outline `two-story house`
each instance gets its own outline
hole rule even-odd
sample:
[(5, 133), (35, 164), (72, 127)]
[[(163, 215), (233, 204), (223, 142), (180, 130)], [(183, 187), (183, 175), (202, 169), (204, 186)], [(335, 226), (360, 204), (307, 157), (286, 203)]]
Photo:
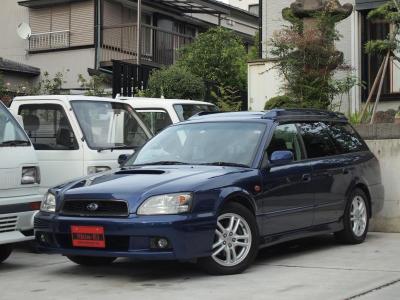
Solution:
[[(17, 2), (13, 0), (2, 0), (2, 9), (0, 13), (0, 30), (8, 40), (7, 44), (0, 45), (0, 56), (39, 68), (52, 74), (63, 72), (65, 82), (62, 88), (71, 89), (79, 88), (77, 81), (78, 74), (88, 75), (88, 72), (103, 72), (112, 73), (114, 68), (113, 61), (130, 65), (139, 65), (146, 70), (176, 63), (180, 49), (195, 39), (197, 35), (211, 27), (220, 25), (233, 30), (241, 36), (245, 45), (254, 44), (254, 38), (259, 26), (258, 17), (254, 14), (215, 0), (63, 0), (29, 0)], [(21, 41), (16, 34), (16, 28), (20, 22), (28, 22), (33, 32), (28, 41)]]

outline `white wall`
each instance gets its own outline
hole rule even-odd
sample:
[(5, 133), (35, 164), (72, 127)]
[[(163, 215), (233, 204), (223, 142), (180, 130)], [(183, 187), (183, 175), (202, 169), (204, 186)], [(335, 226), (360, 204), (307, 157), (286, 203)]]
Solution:
[(256, 61), (248, 64), (248, 107), (249, 111), (263, 111), (265, 104), (268, 100), (276, 95), (280, 94), (280, 89), (283, 83), (276, 69), (270, 69), (274, 66), (274, 62), (266, 61)]
[(229, 4), (233, 6), (238, 7), (244, 10), (248, 11), (249, 9), (249, 5), (257, 4), (260, 2), (257, 0), (229, 0)]
[(90, 48), (88, 49), (80, 49), (64, 51), (58, 51), (41, 53), (31, 54), (26, 56), (25, 63), (40, 68), (43, 74), (45, 71), (49, 72), (52, 78), (57, 72), (61, 72), (64, 76), (65, 83), (63, 84), (62, 88), (67, 89), (76, 89), (80, 87), (77, 81), (79, 73), (88, 78), (88, 68), (95, 68), (95, 48)]

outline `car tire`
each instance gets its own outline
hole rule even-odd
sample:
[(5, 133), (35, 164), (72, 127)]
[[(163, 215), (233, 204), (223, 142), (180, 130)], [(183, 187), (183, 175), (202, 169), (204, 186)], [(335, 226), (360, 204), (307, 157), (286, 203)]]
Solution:
[(85, 256), (67, 256), (68, 259), (75, 263), (79, 265), (86, 266), (101, 266), (108, 265), (114, 262), (117, 258), (113, 257), (105, 257)]
[(356, 189), (350, 194), (343, 217), (344, 230), (335, 233), (335, 238), (340, 242), (346, 244), (359, 244), (364, 242), (366, 238), (368, 232), (369, 224), (369, 215), (370, 209), (368, 199), (364, 191), (360, 189)]
[(12, 247), (9, 245), (0, 245), (0, 263), (4, 262), (11, 254), (12, 252)]
[(199, 259), (198, 263), (200, 267), (210, 274), (215, 275), (228, 275), (239, 274), (249, 267), (256, 257), (258, 252), (259, 242), (259, 237), (258, 228), (254, 214), (241, 204), (232, 202), (225, 205), (220, 212), (218, 218), (217, 226), (212, 248), (213, 254), (209, 257)]

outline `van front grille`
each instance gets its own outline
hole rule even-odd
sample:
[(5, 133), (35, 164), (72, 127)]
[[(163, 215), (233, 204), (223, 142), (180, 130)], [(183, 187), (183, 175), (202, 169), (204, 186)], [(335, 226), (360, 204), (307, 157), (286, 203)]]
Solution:
[(18, 217), (16, 216), (10, 216), (6, 217), (0, 217), (0, 233), (17, 231), (16, 230), (18, 219)]

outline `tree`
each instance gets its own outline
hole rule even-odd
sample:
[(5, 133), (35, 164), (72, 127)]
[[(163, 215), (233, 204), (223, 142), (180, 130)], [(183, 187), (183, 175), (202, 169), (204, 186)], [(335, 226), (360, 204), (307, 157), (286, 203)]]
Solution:
[(242, 91), (247, 89), (247, 56), (245, 48), (242, 41), (233, 31), (220, 27), (214, 27), (208, 31), (199, 35), (193, 43), (182, 49), (180, 58), (178, 65), (184, 67), (207, 82), (214, 82), (219, 86), (227, 86)]
[(102, 74), (98, 75), (93, 75), (88, 81), (82, 74), (78, 74), (78, 83), (79, 83), (81, 87), (86, 89), (85, 95), (88, 96), (105, 96), (109, 95), (105, 92), (105, 84), (107, 83), (107, 79), (106, 75)]
[[(305, 15), (302, 6), (297, 12), (295, 5), (283, 10), (283, 17), (291, 24), (276, 32), (271, 40), (271, 55), (277, 59), (275, 66), (285, 80), (283, 91), (288, 96), (296, 100), (299, 107), (310, 107), (324, 109), (333, 108), (333, 103), (337, 96), (344, 92), (343, 85), (353, 82), (350, 68), (344, 63), (343, 54), (336, 49), (335, 44), (341, 37), (335, 28), (335, 24), (348, 16), (351, 11), (347, 6), (342, 6), (334, 1), (321, 2), (321, 6)], [(344, 79), (338, 80), (335, 75), (338, 70), (347, 72)]]
[(39, 82), (36, 86), (34, 86), (27, 91), (28, 94), (33, 95), (54, 95), (61, 94), (62, 92), (62, 84), (65, 83), (64, 78), (64, 74), (60, 72), (58, 72), (53, 76), (55, 77), (50, 77), (50, 76), (49, 72), (45, 71), (43, 74), (43, 76)]
[(366, 43), (365, 48), (366, 52), (370, 54), (381, 55), (385, 57), (377, 74), (370, 92), (367, 102), (361, 115), (361, 120), (363, 120), (374, 95), (377, 92), (374, 106), (372, 111), (371, 122), (372, 124), (374, 121), (377, 108), (380, 98), (387, 69), (390, 61), (390, 57), (400, 62), (400, 57), (395, 53), (400, 50), (400, 42), (398, 38), (400, 31), (400, 0), (389, 0), (384, 4), (373, 10), (368, 15), (369, 20), (376, 20), (383, 21), (389, 24), (393, 29), (386, 39), (382, 40), (373, 40)]
[(199, 100), (203, 99), (205, 91), (204, 83), (201, 77), (195, 75), (186, 67), (179, 65), (172, 65), (172, 66), (153, 71), (149, 79), (148, 90), (144, 93), (151, 97), (155, 97), (159, 98), (163, 96), (166, 98), (179, 99), (186, 99)]

